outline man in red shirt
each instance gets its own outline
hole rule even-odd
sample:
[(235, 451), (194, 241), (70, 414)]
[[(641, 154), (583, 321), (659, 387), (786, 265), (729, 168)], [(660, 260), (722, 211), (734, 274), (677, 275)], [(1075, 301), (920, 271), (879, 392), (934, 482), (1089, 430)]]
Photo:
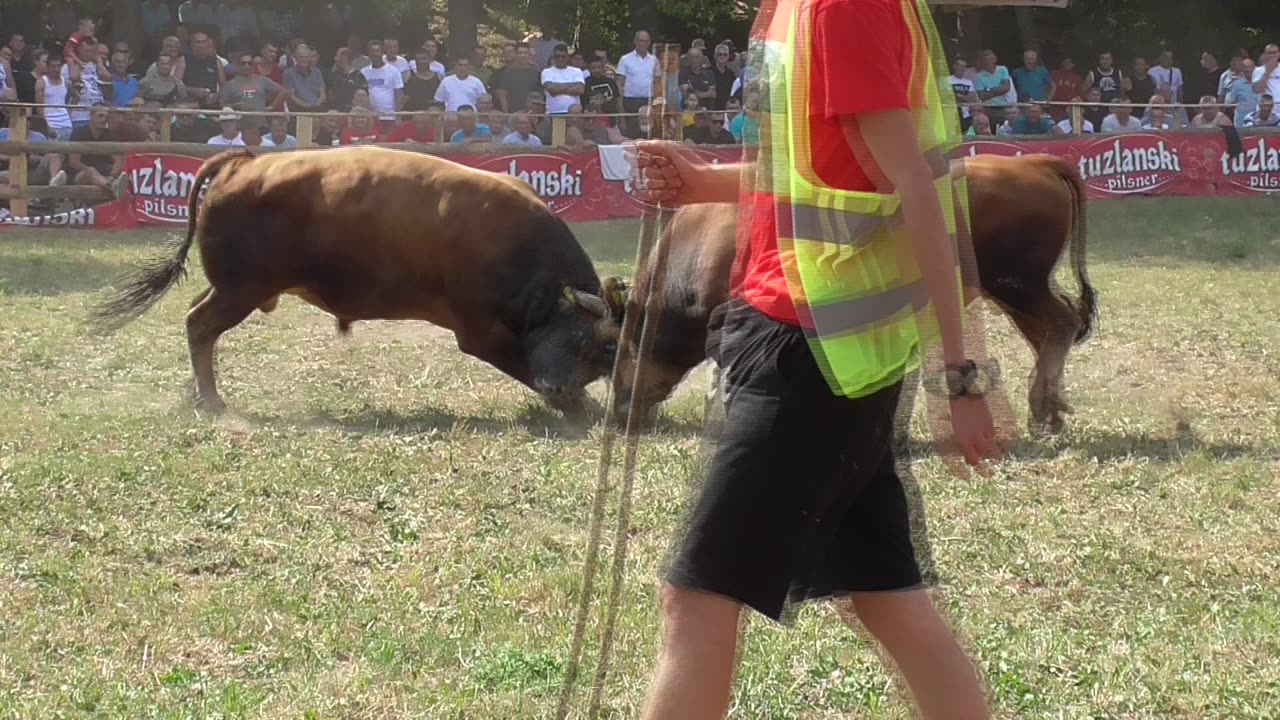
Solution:
[[(640, 142), (635, 153), (639, 199), (670, 204), (740, 201), (739, 254), (715, 360), (723, 368), (726, 417), (714, 460), (665, 577), (661, 600), (665, 628), (663, 650), (643, 719), (699, 720), (723, 717), (729, 696), (742, 607), (779, 621), (787, 604), (832, 597), (847, 599), (854, 617), (880, 641), (905, 677), (924, 718), (987, 718), (988, 712), (977, 674), (927, 594), (913, 547), (908, 506), (891, 447), (901, 382), (860, 398), (834, 395), (811, 350), (787, 275), (796, 257), (780, 249), (774, 197), (750, 177), (770, 166), (700, 164), (687, 148), (671, 142)], [(967, 360), (954, 253), (934, 179), (937, 169), (920, 149), (911, 110), (924, 107), (913, 42), (928, 14), (913, 22), (917, 0), (763, 0), (756, 28), (771, 26), (774, 17), (788, 18), (799, 3), (807, 4), (809, 58), (806, 164), (824, 185), (837, 189), (898, 194), (905, 252), (913, 253), (938, 318), (943, 357), (949, 366)], [(949, 403), (953, 439), (972, 466), (995, 453), (995, 426), (984, 397), (952, 394)], [(761, 142), (801, 148), (791, 137), (771, 138), (764, 120)], [(758, 43), (750, 49), (753, 61), (767, 54)]]
[[(1051, 73), (1051, 78), (1054, 84), (1054, 91), (1050, 99), (1055, 102), (1070, 102), (1078, 98), (1082, 97), (1083, 79), (1075, 70), (1073, 60), (1069, 57), (1062, 60), (1060, 68)], [(1069, 116), (1069, 107), (1056, 105), (1051, 107), (1050, 113), (1055, 121), (1060, 121)]]

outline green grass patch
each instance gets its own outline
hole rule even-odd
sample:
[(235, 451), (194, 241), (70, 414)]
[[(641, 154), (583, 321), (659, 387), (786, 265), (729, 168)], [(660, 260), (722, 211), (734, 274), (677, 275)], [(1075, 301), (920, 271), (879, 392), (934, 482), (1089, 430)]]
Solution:
[[(0, 717), (475, 718), (548, 717), (566, 670), (600, 446), (600, 429), (570, 426), (502, 374), (458, 352), (449, 334), (414, 323), (360, 323), (349, 338), (337, 337), (330, 317), (289, 297), (272, 316), (254, 315), (219, 344), (220, 388), (233, 413), (217, 421), (200, 418), (185, 403), (190, 373), (182, 314), (202, 283), (200, 268), (146, 317), (105, 339), (85, 331), (86, 311), (127, 267), (155, 251), (166, 232), (107, 233), (10, 228), (0, 235)], [(1280, 328), (1276, 207), (1259, 199), (1164, 199), (1093, 203), (1090, 215), (1090, 273), (1101, 295), (1098, 333), (1069, 357), (1066, 388), (1076, 412), (1059, 440), (1028, 437), (990, 478), (956, 478), (927, 452), (910, 468), (929, 506), (931, 553), (940, 575), (939, 602), (978, 663), (998, 716), (1024, 718), (1267, 718), (1280, 716)], [(785, 629), (753, 620), (740, 659), (733, 718), (909, 718), (906, 690), (861, 631), (850, 631), (827, 606), (815, 606)], [(688, 379), (640, 450), (631, 550), (607, 706), (614, 718), (637, 715), (660, 647), (655, 577), (699, 461), (703, 373)], [(627, 273), (634, 257), (637, 223), (616, 222), (574, 228), (604, 274)], [(1009, 322), (992, 315), (990, 334), (1023, 427), (1031, 355)], [(596, 616), (584, 671), (590, 677), (601, 616)]]

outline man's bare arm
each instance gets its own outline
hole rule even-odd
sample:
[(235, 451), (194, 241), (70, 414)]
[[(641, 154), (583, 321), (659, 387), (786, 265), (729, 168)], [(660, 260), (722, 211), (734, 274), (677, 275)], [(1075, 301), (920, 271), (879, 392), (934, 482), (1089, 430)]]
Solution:
[(929, 289), (939, 323), (945, 363), (961, 363), (967, 358), (961, 322), (960, 289), (958, 285), (956, 250), (949, 236), (935, 182), (934, 171), (920, 150), (912, 117), (906, 110), (889, 110), (842, 118), (842, 125), (855, 155), (865, 153), (864, 146), (900, 195), (906, 233), (914, 249), (923, 278)]

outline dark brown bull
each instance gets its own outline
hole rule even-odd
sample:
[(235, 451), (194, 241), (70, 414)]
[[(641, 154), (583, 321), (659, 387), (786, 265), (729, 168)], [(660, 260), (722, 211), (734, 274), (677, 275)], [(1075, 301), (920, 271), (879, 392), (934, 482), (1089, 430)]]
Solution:
[[(984, 155), (965, 159), (963, 170), (968, 180), (972, 235), (982, 291), (1009, 315), (1038, 355), (1029, 397), (1032, 420), (1052, 431), (1060, 431), (1067, 406), (1062, 397), (1062, 380), (1066, 357), (1072, 346), (1086, 340), (1096, 316), (1096, 295), (1086, 276), (1086, 189), (1073, 165), (1050, 155), (1028, 155), (1017, 158)], [(658, 332), (645, 371), (645, 386), (637, 395), (637, 411), (647, 414), (667, 398), (690, 370), (707, 358), (708, 322), (714, 310), (728, 299), (731, 271), (736, 251), (737, 204), (709, 204), (681, 207), (666, 227), (667, 269), (658, 304)], [(1050, 278), (1069, 240), (1072, 268), (1081, 289), (1079, 299), (1073, 300), (1055, 291)], [(617, 415), (625, 419), (629, 409), (635, 347), (623, 354), (615, 395)], [(634, 307), (644, 307), (652, 281), (652, 255), (648, 266), (641, 269), (630, 292)], [(961, 163), (952, 163), (953, 176), (961, 172)], [(607, 288), (619, 286), (613, 278), (604, 281)], [(618, 301), (609, 304), (621, 315)]]
[[(258, 309), (270, 313), (283, 293), (293, 295), (334, 315), (342, 332), (358, 319), (421, 320), (452, 330), (460, 350), (485, 362), (541, 394), (551, 405), (567, 410), (580, 409), (586, 385), (610, 371), (618, 327), (610, 317), (593, 264), (565, 223), (551, 212), (526, 183), (504, 175), (476, 170), (429, 155), (371, 147), (258, 155), (242, 149), (212, 157), (198, 172), (189, 200), (190, 218), (185, 243), (149, 266), (97, 312), (109, 330), (142, 314), (183, 276), (189, 248), (198, 237), (203, 270), (211, 286), (193, 301), (186, 323), (198, 404), (215, 411), (225, 408), (214, 383), (214, 347), (218, 338)], [(198, 202), (207, 181), (201, 212)]]

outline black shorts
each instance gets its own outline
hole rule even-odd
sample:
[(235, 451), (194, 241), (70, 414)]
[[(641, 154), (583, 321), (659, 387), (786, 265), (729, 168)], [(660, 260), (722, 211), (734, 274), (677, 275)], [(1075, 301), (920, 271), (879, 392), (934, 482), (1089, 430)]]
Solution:
[(923, 586), (912, 540), (912, 527), (907, 496), (896, 470), (892, 445), (901, 383), (864, 398), (850, 399), (834, 395), (814, 359), (803, 330), (774, 320), (739, 302), (725, 314), (714, 358), (722, 368), (725, 422), (710, 468), (670, 558), (665, 579), (677, 586), (710, 592), (736, 600), (775, 620), (781, 620), (786, 605), (853, 592), (892, 591)]

